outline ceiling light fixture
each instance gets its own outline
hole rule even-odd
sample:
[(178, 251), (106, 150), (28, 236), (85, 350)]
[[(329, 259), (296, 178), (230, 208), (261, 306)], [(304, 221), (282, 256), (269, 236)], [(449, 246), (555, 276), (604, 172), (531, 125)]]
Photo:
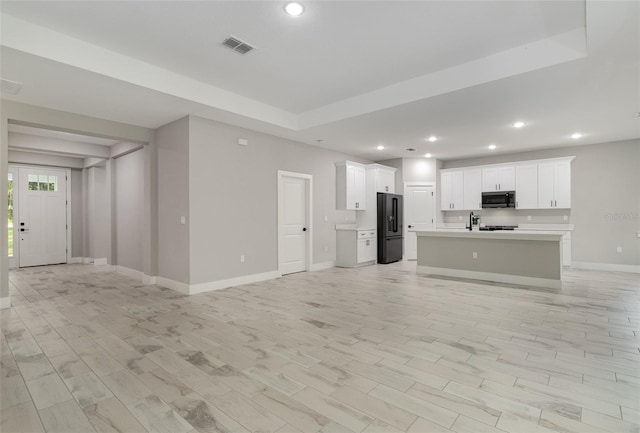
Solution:
[(295, 2), (291, 2), (286, 4), (284, 8), (287, 14), (293, 17), (297, 17), (303, 14), (304, 10), (304, 7), (299, 3)]
[(493, 150), (495, 150), (497, 146), (494, 144), (492, 144), (488, 146), (488, 149)]
[(431, 136), (427, 139), (429, 142), (433, 142), (437, 141), (437, 137), (433, 136)]
[(584, 135), (578, 132), (575, 133), (574, 132), (571, 136), (572, 139), (578, 139), (582, 137)]
[(518, 121), (514, 123), (513, 122), (513, 127), (518, 128), (522, 128), (526, 123), (522, 121)]
[(377, 150), (383, 150), (385, 147), (382, 145), (378, 145), (377, 148)]
[(427, 158), (431, 158), (432, 156), (432, 154), (430, 153), (426, 153), (425, 156)]

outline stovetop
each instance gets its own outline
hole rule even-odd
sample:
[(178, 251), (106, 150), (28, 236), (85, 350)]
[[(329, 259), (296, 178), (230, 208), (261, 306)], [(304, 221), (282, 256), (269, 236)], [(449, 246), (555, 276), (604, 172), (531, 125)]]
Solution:
[(479, 228), (480, 231), (494, 231), (509, 230), (513, 231), (514, 229), (519, 227), (517, 225), (513, 226), (505, 225), (486, 225), (484, 226)]

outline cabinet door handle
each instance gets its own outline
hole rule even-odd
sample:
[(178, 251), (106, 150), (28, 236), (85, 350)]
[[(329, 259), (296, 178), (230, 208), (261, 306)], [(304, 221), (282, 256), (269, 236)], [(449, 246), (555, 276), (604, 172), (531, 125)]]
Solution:
[(553, 200), (551, 200), (550, 208), (551, 207), (553, 207)]
[(498, 184), (498, 190), (502, 189), (501, 188), (501, 184)]
[(495, 184), (495, 188), (497, 191), (498, 187), (498, 184)]
[(557, 207), (557, 201), (558, 200), (554, 201), (554, 206)]

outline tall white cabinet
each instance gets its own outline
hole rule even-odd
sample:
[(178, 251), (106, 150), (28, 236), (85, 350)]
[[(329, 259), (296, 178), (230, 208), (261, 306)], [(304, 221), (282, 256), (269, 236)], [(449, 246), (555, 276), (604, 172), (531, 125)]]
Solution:
[(464, 193), (463, 170), (449, 170), (445, 172), (441, 172), (441, 210), (464, 210)]
[(464, 169), (463, 174), (463, 206), (465, 210), (478, 210), (482, 208), (482, 170), (479, 168), (472, 168), (470, 169)]
[(521, 163), (523, 164), (516, 164), (515, 172), (516, 209), (538, 209), (538, 163)]
[(357, 212), (356, 218), (358, 226), (364, 228), (377, 228), (377, 193), (395, 193), (395, 174), (398, 169), (378, 164), (370, 164), (366, 166), (366, 195), (367, 209), (363, 212)]
[(571, 208), (571, 160), (560, 160), (558, 161), (551, 161), (538, 164), (538, 208)]
[(340, 210), (366, 210), (367, 201), (366, 198), (366, 170), (365, 165), (349, 161), (335, 163), (336, 167), (336, 208)]

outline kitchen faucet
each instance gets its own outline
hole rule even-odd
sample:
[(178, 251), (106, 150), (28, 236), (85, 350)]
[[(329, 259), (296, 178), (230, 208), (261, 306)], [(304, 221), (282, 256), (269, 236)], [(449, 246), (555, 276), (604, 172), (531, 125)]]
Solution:
[(471, 231), (473, 230), (472, 225), (472, 218), (474, 215), (473, 211), (471, 211), (469, 217), (469, 224), (468, 228), (470, 232)]

